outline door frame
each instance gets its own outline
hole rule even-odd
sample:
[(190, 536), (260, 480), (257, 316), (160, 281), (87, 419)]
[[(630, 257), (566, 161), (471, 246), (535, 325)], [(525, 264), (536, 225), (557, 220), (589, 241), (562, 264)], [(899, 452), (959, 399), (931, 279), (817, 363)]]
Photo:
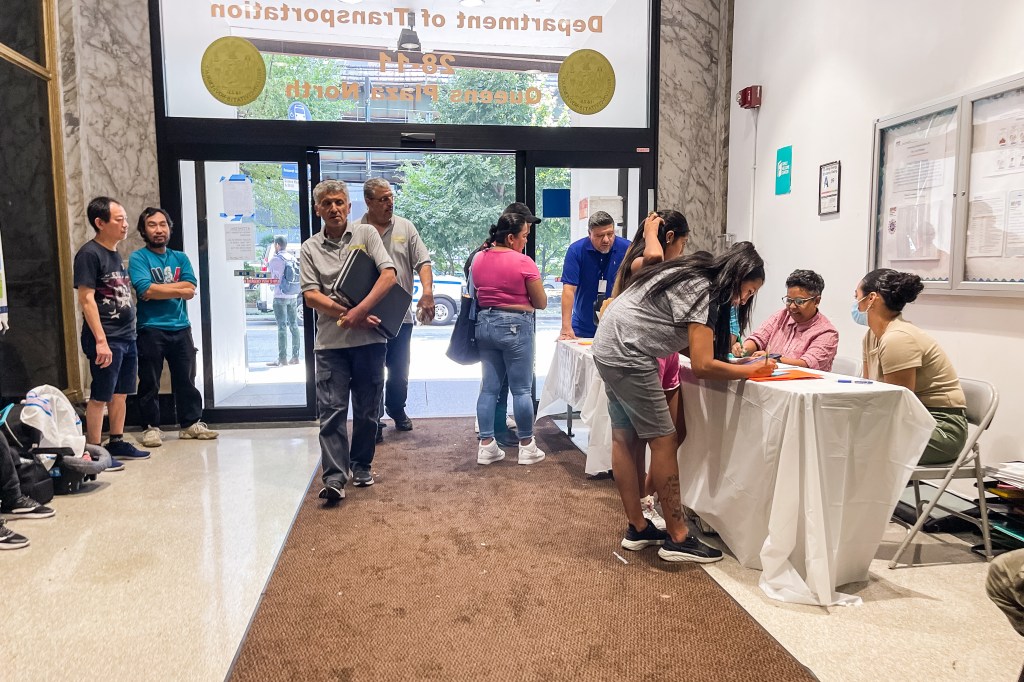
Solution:
[[(210, 265), (208, 245), (209, 221), (206, 198), (205, 162), (234, 162), (297, 163), (299, 177), (311, 177), (306, 153), (285, 155), (272, 149), (250, 147), (236, 155), (225, 152), (194, 158), (175, 159), (172, 182), (167, 188), (174, 197), (173, 205), (181, 216), (182, 206), (182, 189), (178, 165), (180, 161), (195, 162), (196, 221), (199, 256), (197, 277), (199, 281), (200, 313), (199, 327), (202, 340), (202, 357), (197, 360), (202, 363), (204, 404), (207, 395), (213, 395), (212, 335), (209, 310), (211, 302), (209, 280)], [(217, 423), (288, 421), (308, 421), (316, 418), (313, 315), (303, 314), (305, 384), (305, 405), (254, 407), (204, 407), (203, 415), (206, 421)], [(311, 236), (311, 213), (310, 186), (308, 181), (299, 183), (299, 219), (300, 241), (304, 241)], [(184, 250), (183, 237), (180, 231), (172, 234), (171, 249)]]

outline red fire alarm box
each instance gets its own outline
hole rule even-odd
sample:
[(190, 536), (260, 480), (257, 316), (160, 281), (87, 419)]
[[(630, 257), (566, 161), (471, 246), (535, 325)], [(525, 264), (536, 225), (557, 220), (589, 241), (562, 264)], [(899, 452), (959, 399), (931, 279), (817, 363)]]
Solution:
[(748, 109), (759, 108), (761, 104), (761, 85), (753, 85), (745, 88), (740, 91), (737, 96), (737, 102), (741, 108)]

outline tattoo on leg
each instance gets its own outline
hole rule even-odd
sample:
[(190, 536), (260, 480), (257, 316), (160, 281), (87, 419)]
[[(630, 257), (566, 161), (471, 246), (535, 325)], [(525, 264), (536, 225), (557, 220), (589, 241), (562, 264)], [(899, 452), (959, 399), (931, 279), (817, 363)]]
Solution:
[(673, 519), (680, 522), (684, 522), (684, 515), (682, 510), (680, 481), (678, 475), (670, 475), (665, 482), (665, 496), (660, 499), (663, 509), (669, 513)]

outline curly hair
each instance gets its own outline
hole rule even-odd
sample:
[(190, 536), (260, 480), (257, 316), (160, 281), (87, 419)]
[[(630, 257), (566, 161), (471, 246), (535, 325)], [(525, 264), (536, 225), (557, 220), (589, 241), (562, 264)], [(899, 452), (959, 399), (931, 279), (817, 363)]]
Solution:
[(801, 269), (797, 269), (790, 274), (786, 281), (786, 288), (797, 287), (804, 289), (813, 296), (820, 296), (825, 286), (822, 276), (811, 270)]
[(907, 304), (914, 301), (924, 288), (921, 278), (917, 274), (896, 271), (892, 269), (882, 268), (873, 271), (864, 276), (860, 284), (860, 289), (863, 294), (878, 293), (882, 298), (887, 308), (895, 312), (901, 312)]

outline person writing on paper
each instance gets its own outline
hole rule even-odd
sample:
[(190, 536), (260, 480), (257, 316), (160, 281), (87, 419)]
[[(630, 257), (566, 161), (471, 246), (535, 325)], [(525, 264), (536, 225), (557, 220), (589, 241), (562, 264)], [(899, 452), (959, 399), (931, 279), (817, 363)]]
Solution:
[(506, 374), (513, 399), (513, 408), (519, 441), (518, 463), (524, 465), (537, 463), (544, 459), (545, 453), (539, 449), (533, 436), (534, 408), (531, 392), (534, 361), (534, 310), (547, 308), (547, 299), (536, 263), (523, 254), (531, 226), (524, 215), (517, 213), (503, 213), (490, 229), (489, 248), (476, 254), (470, 270), (471, 283), (476, 293), (478, 308), (476, 327), (476, 340), (483, 368), (483, 377), (477, 404), (479, 431), (478, 464), (486, 465), (503, 459), (505, 455), (495, 440), (495, 407), (503, 378)]
[(837, 330), (819, 309), (824, 283), (823, 278), (813, 271), (799, 269), (792, 272), (786, 280), (787, 293), (782, 299), (785, 307), (770, 317), (742, 343), (742, 356), (762, 356), (768, 351), (781, 354), (780, 363), (830, 372), (837, 351), (839, 338)]
[[(613, 431), (612, 454), (613, 473), (629, 526), (620, 546), (631, 551), (660, 544), (659, 556), (666, 561), (712, 562), (721, 559), (722, 553), (689, 535), (681, 506), (677, 453), (677, 433), (660, 385), (658, 359), (688, 348), (692, 369), (697, 378), (726, 380), (771, 375), (777, 364), (771, 359), (742, 366), (729, 364), (729, 304), (736, 306), (741, 324), (746, 322), (755, 292), (764, 284), (764, 262), (750, 242), (740, 242), (718, 258), (702, 252), (644, 268), (635, 279), (606, 309), (593, 343), (595, 366), (604, 381)], [(646, 445), (651, 449), (651, 473), (666, 518), (667, 534), (648, 522), (642, 513), (639, 481), (643, 476)]]
[(966, 398), (953, 365), (944, 351), (929, 335), (902, 317), (904, 307), (915, 300), (924, 287), (919, 275), (887, 269), (877, 269), (867, 274), (857, 287), (851, 312), (855, 323), (869, 327), (863, 341), (863, 365), (867, 379), (906, 387), (913, 392), (936, 420), (937, 425), (919, 461), (923, 465), (936, 465), (952, 462), (960, 455), (967, 437)]
[[(670, 210), (651, 213), (640, 227), (631, 243), (619, 268), (612, 291), (612, 301), (635, 280), (642, 268), (677, 258), (683, 254), (690, 230), (686, 219), (679, 211)], [(685, 438), (685, 428), (680, 407), (679, 354), (674, 352), (658, 360), (660, 385), (663, 390), (672, 420), (676, 424), (679, 443)], [(644, 480), (641, 502), (644, 516), (662, 531), (667, 527), (657, 509), (654, 496), (656, 492), (649, 471)]]
[[(351, 476), (355, 487), (374, 485), (371, 467), (375, 451), (378, 411), (383, 392), (386, 346), (384, 337), (374, 330), (381, 320), (369, 313), (397, 281), (395, 267), (376, 229), (368, 224), (350, 225), (348, 221), (351, 206), (345, 182), (327, 180), (317, 184), (313, 191), (314, 213), (323, 220), (323, 229), (302, 243), (300, 254), (300, 284), (305, 304), (316, 311), (315, 371), (317, 404), (320, 418), (320, 437), (323, 487), (318, 496), (333, 505), (345, 497), (344, 487)], [(375, 263), (380, 273), (377, 281), (365, 299), (350, 309), (336, 301), (333, 287), (352, 249), (362, 249)], [(350, 395), (353, 414), (351, 448), (347, 428)]]

